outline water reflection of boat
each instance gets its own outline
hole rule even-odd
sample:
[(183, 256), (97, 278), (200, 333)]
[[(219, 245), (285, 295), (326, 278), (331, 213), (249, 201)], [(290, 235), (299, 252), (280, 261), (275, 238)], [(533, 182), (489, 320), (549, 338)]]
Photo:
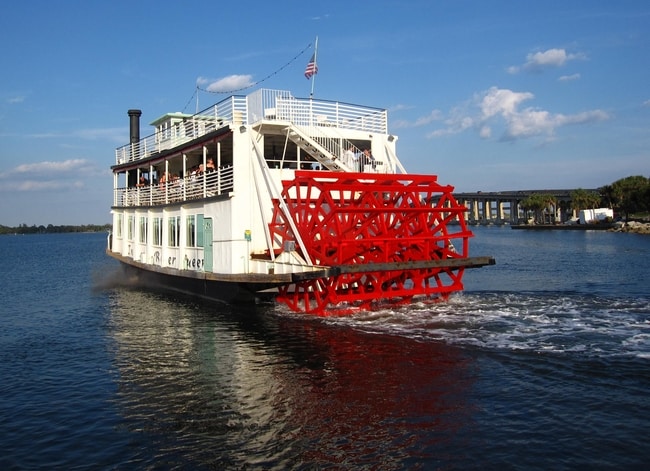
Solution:
[(469, 257), (469, 232), (462, 213), (467, 209), (454, 200), (452, 186), (439, 184), (436, 176), (408, 174), (396, 154), (396, 136), (389, 133), (387, 110), (339, 102), (294, 97), (289, 91), (260, 89), (247, 96), (232, 96), (196, 114), (168, 113), (153, 121), (154, 133), (140, 139), (140, 110), (130, 110), (131, 130), (130, 143), (117, 149), (113, 171), (113, 228), (106, 253), (120, 261), (126, 270), (150, 284), (185, 293), (225, 300), (253, 300), (270, 294), (296, 311), (321, 314), (373, 307), (377, 302), (403, 304), (415, 298), (443, 299), (462, 288), (463, 269), (495, 263), (491, 257)]
[(407, 462), (427, 462), (432, 447), (439, 450), (441, 441), (449, 445), (450, 452), (472, 421), (472, 409), (466, 402), (473, 380), (469, 358), (453, 347), (386, 334), (366, 334), (356, 329), (314, 320), (226, 306), (220, 314), (196, 304), (141, 292), (118, 291), (111, 314), (119, 392), (118, 404), (128, 426), (161, 462), (176, 459), (183, 465), (239, 468), (286, 469), (301, 465), (352, 467), (381, 465), (385, 469), (401, 468)]

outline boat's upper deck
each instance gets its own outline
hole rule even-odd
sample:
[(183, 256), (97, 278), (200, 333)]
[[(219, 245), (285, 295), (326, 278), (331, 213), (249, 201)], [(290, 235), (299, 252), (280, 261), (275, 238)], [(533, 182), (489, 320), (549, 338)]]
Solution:
[(261, 89), (246, 96), (231, 96), (195, 114), (174, 113), (166, 114), (151, 123), (155, 128), (155, 132), (135, 143), (122, 146), (116, 149), (116, 165), (140, 160), (200, 137), (223, 127), (232, 127), (262, 123), (290, 124), (302, 128), (326, 128), (331, 132), (343, 134), (353, 132), (364, 132), (370, 134), (388, 134), (387, 111), (382, 109), (333, 101), (293, 97), (289, 91)]

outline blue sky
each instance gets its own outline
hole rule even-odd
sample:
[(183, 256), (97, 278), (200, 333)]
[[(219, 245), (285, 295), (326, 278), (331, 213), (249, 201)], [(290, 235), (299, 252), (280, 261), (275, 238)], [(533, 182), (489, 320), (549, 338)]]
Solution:
[(197, 96), (200, 110), (227, 96), (196, 89), (243, 88), (261, 81), (260, 87), (289, 90), (296, 96), (309, 97), (310, 82), (302, 75), (313, 49), (304, 50), (319, 36), (315, 97), (389, 109), (389, 130), (399, 136), (398, 155), (410, 173), (437, 173), (441, 182), (454, 185), (457, 191), (492, 191), (552, 188), (595, 188), (631, 175), (650, 176), (650, 1), (573, 0), (534, 2), (514, 0), (276, 1), (220, 2), (23, 0), (6, 4), (0, 17), (0, 39), (3, 46), (0, 80), (0, 224), (10, 226), (21, 224), (102, 224), (110, 221), (114, 149), (128, 142), (128, 108), (142, 109), (142, 136), (149, 134), (149, 122), (169, 111), (195, 112)]

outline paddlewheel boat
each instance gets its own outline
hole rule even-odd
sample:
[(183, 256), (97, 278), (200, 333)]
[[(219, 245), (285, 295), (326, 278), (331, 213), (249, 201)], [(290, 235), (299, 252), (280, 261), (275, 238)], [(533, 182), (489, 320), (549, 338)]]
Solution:
[(444, 300), (452, 293), (463, 289), (462, 278), (465, 269), (494, 264), (492, 256), (469, 257), (469, 241), (472, 235), (465, 222), (465, 208), (452, 197), (453, 186), (440, 184), (436, 176), (408, 174), (396, 155), (396, 137), (388, 132), (387, 110), (338, 102), (296, 97), (287, 91), (259, 89), (246, 96), (232, 96), (196, 114), (168, 113), (153, 121), (154, 133), (140, 139), (140, 110), (130, 110), (130, 143), (117, 149), (113, 171), (112, 229), (106, 253), (120, 261), (126, 273), (141, 283), (183, 293), (232, 302), (274, 298), (294, 311), (322, 315), (336, 315), (423, 300)]

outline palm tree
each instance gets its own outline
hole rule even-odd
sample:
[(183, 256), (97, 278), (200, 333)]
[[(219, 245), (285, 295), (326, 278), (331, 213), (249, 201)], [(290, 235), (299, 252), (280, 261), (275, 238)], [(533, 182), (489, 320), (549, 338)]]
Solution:
[[(562, 215), (567, 216), (573, 213), (573, 209), (572, 202), (568, 200), (562, 200), (558, 201), (558, 207), (561, 212)], [(562, 222), (563, 217), (561, 217), (559, 222)]]
[(542, 215), (543, 210), (548, 207), (547, 200), (547, 195), (535, 193), (530, 195), (520, 203), (523, 208), (528, 211), (531, 210), (534, 212), (534, 221), (544, 223), (544, 219)]
[(599, 189), (601, 197), (601, 204), (608, 208), (612, 208), (615, 206), (616, 200), (615, 190), (613, 185), (605, 185)]
[(543, 197), (544, 208), (542, 209), (549, 215), (549, 219), (548, 224), (554, 224), (556, 218), (557, 198), (550, 194), (544, 194)]
[(584, 209), (593, 209), (597, 207), (600, 203), (601, 196), (594, 192), (589, 191), (579, 188), (571, 192), (571, 206), (574, 212), (578, 212)]

